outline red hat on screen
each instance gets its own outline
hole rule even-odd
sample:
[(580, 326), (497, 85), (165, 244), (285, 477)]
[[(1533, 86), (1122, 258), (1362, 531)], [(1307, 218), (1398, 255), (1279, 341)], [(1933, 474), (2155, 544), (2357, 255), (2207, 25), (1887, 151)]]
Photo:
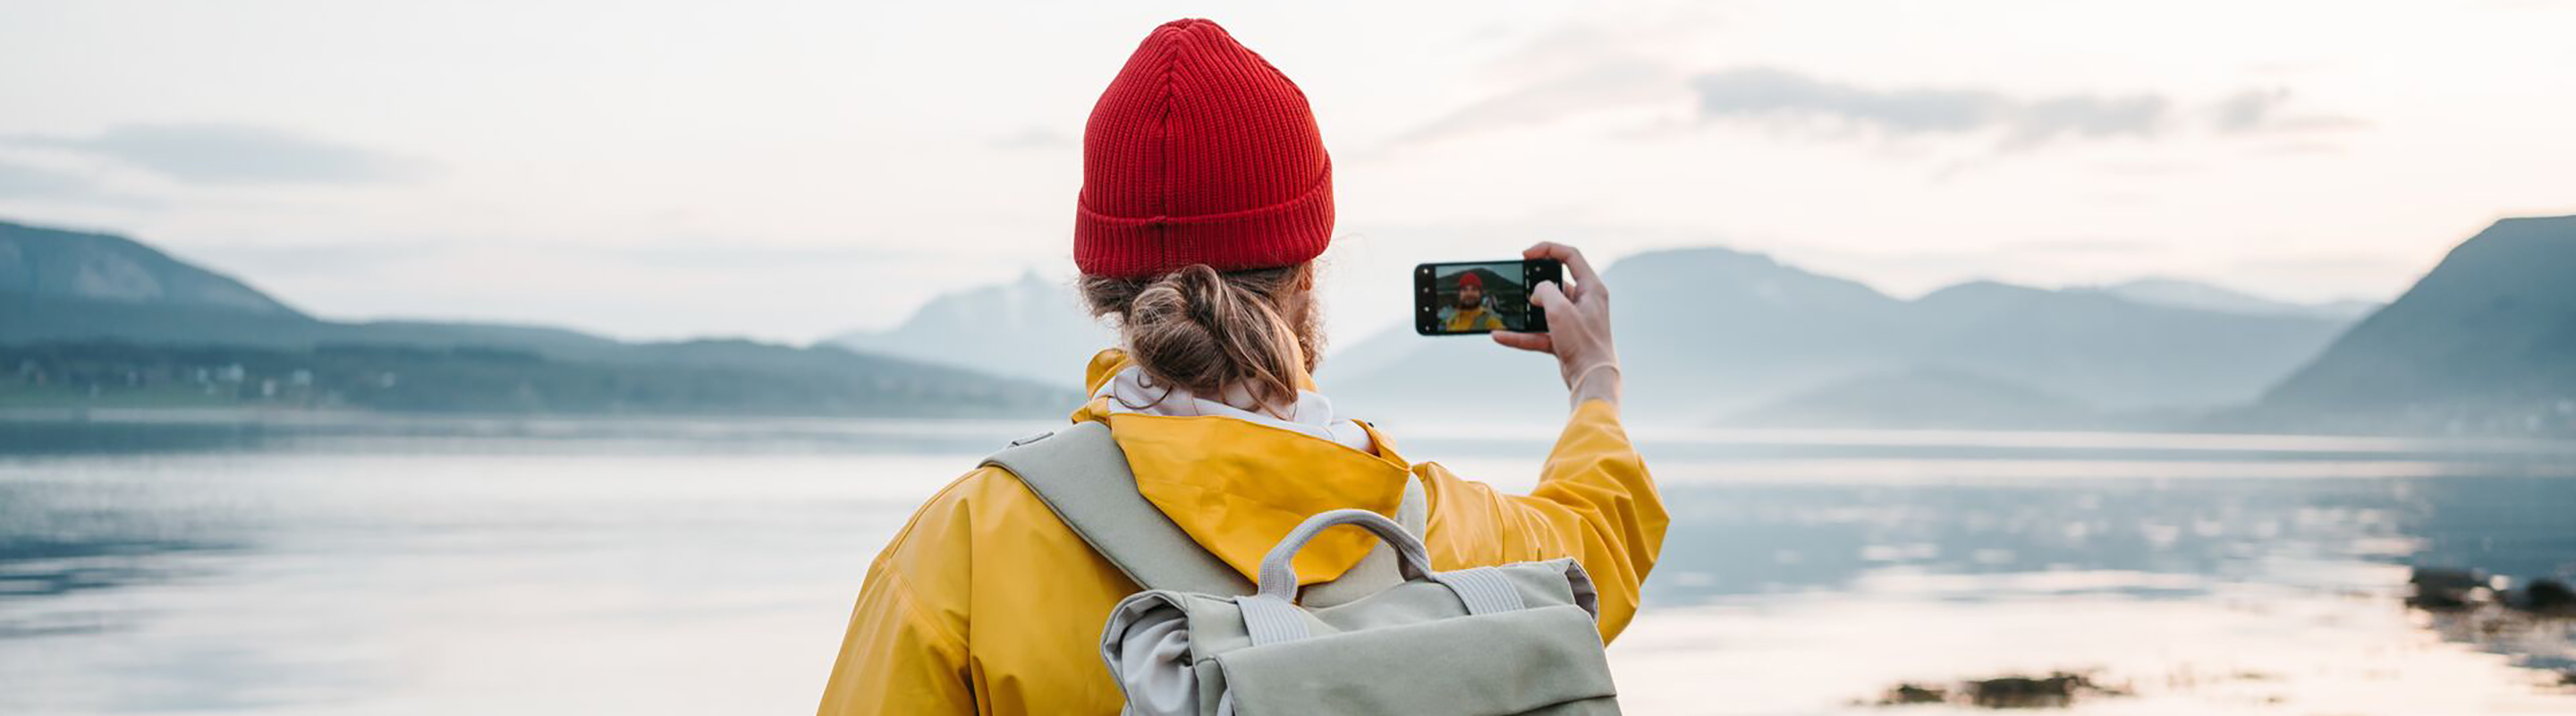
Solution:
[(1480, 274), (1472, 273), (1466, 273), (1461, 275), (1458, 282), (1461, 288), (1471, 285), (1483, 289), (1483, 281)]
[(1334, 221), (1330, 163), (1306, 97), (1294, 83), (1212, 21), (1188, 18), (1160, 25), (1147, 36), (1095, 104), (1084, 135), (1084, 181), (1078, 199), (1073, 255), (1085, 275), (1127, 278), (1156, 276), (1198, 263), (1223, 271), (1292, 266), (1312, 260), (1326, 249)]

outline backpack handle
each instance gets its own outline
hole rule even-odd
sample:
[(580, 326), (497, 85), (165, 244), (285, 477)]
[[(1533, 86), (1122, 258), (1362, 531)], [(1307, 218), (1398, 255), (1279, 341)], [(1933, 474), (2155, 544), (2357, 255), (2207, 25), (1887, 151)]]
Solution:
[(1258, 583), (1258, 594), (1293, 603), (1298, 587), (1298, 578), (1293, 565), (1293, 557), (1315, 537), (1329, 528), (1346, 524), (1360, 526), (1376, 534), (1394, 550), (1401, 573), (1408, 580), (1431, 579), (1434, 574), (1426, 549), (1421, 540), (1384, 515), (1364, 509), (1337, 509), (1316, 514), (1303, 522), (1266, 554), (1261, 564)]

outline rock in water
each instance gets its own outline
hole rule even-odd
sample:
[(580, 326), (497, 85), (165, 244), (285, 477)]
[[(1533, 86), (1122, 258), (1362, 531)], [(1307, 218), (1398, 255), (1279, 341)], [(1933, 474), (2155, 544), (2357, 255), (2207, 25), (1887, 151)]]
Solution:
[(2488, 588), (2485, 576), (2473, 570), (2435, 567), (2416, 567), (2409, 581), (2415, 592), (2405, 601), (2409, 606), (2430, 611), (2457, 611), (2470, 608), (2475, 592)]
[(2572, 590), (2564, 581), (2548, 578), (2533, 580), (2524, 590), (2523, 607), (2531, 611), (2542, 613), (2561, 613), (2576, 612), (2576, 590)]

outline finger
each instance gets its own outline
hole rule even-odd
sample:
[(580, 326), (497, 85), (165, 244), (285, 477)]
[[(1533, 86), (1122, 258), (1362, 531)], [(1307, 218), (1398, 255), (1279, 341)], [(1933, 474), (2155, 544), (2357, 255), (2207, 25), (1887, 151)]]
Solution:
[(1522, 350), (1553, 354), (1552, 338), (1548, 334), (1505, 331), (1495, 331), (1490, 334), (1495, 342), (1501, 345)]
[[(1562, 265), (1565, 261), (1565, 256), (1575, 252), (1570, 246), (1550, 241), (1542, 241), (1534, 244), (1523, 251), (1524, 260), (1548, 259), (1557, 261)], [(1567, 290), (1570, 295), (1580, 295), (1585, 287), (1577, 286)]]
[(1542, 241), (1524, 251), (1524, 259), (1550, 258), (1560, 261), (1568, 268), (1575, 283), (1574, 292), (1586, 294), (1602, 289), (1598, 275), (1580, 250), (1571, 246), (1554, 242)]
[(1532, 291), (1530, 300), (1551, 316), (1572, 316), (1574, 312), (1572, 300), (1566, 296), (1559, 284), (1553, 281), (1542, 281)]

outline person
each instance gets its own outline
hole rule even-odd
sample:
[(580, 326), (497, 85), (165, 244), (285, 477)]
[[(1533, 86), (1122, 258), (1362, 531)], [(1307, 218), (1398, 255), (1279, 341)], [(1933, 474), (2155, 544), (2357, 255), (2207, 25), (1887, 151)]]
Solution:
[(1444, 329), (1453, 332), (1506, 330), (1505, 326), (1498, 313), (1487, 304), (1481, 275), (1473, 272), (1459, 274), (1458, 282), (1458, 299), (1454, 305), (1442, 309), (1440, 319)]
[[(1523, 255), (1563, 261), (1574, 283), (1539, 285), (1533, 294), (1552, 319), (1550, 334), (1494, 333), (1497, 344), (1553, 355), (1572, 408), (1532, 491), (1514, 495), (1408, 456), (1374, 426), (1337, 413), (1311, 380), (1321, 350), (1314, 261), (1329, 243), (1333, 220), (1330, 164), (1306, 98), (1293, 83), (1211, 21), (1182, 19), (1153, 29), (1099, 99), (1089, 119), (1072, 242), (1082, 294), (1094, 315), (1115, 323), (1122, 347), (1100, 352), (1086, 367), (1091, 396), (1069, 418), (1105, 423), (1133, 473), (1133, 487), (1208, 553), (1252, 579), (1265, 552), (1309, 515), (1353, 506), (1392, 515), (1412, 485), (1428, 500), (1426, 543), (1435, 568), (1443, 570), (1571, 556), (1586, 569), (1598, 592), (1598, 631), (1606, 642), (1630, 625), (1669, 521), (1651, 478), (1620, 422), (1621, 380), (1610, 324), (1609, 288), (1572, 246), (1541, 242)], [(827, 716), (891, 714), (1119, 714), (1123, 693), (1102, 659), (1102, 627), (1112, 607), (1139, 588), (1062, 521), (1009, 470), (989, 465), (967, 473), (930, 497), (874, 559), (864, 579), (817, 713)], [(1323, 533), (1297, 557), (1301, 584), (1329, 581), (1368, 554), (1376, 539), (1358, 529)]]

